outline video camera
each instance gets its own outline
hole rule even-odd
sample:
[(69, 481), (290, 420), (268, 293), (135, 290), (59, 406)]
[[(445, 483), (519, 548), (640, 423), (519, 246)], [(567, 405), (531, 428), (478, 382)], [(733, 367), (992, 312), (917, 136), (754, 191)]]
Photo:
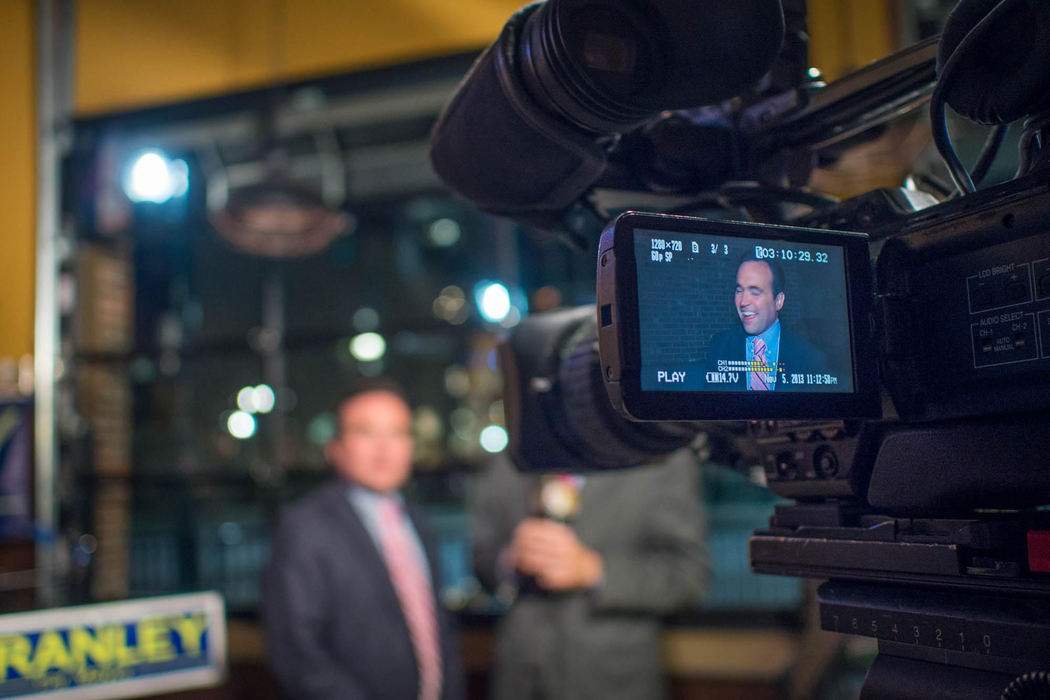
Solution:
[[(762, 464), (769, 489), (789, 500), (749, 542), (756, 572), (827, 579), (818, 592), (823, 629), (878, 638), (880, 652), (866, 679), (862, 698), (1046, 698), (1050, 678), (1050, 421), (1050, 148), (1050, 3), (1015, 0), (959, 2), (938, 41), (922, 42), (825, 86), (806, 71), (804, 2), (768, 0), (550, 0), (521, 9), (471, 70), (434, 128), (431, 160), (448, 185), (483, 209), (561, 232), (581, 248), (588, 217), (606, 223), (597, 247), (597, 305), (527, 317), (501, 349), (511, 450), (520, 469), (566, 471), (629, 467), (687, 444), (700, 432), (719, 437), (739, 465)], [(807, 190), (816, 164), (830, 162), (928, 102), (934, 139), (954, 186), (927, 175), (925, 188), (876, 189), (840, 202)], [(948, 137), (944, 105), (992, 130), (972, 173), (963, 166)], [(1012, 121), (1021, 127), (1017, 174), (1007, 182), (978, 189)]]

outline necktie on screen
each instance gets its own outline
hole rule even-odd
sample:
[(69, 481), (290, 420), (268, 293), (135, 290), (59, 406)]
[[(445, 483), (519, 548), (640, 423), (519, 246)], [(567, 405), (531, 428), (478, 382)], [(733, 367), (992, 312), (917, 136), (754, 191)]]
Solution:
[(401, 507), (395, 498), (387, 498), (380, 504), (380, 524), (383, 553), (409, 630), (417, 661), (420, 679), (419, 700), (439, 700), (442, 678), (441, 654), (438, 636), (434, 596), (416, 548), (404, 521)]
[[(767, 391), (769, 387), (766, 373), (762, 371), (757, 371), (753, 370), (749, 372), (749, 389), (755, 391)], [(764, 340), (759, 337), (755, 337), (753, 343), (753, 365), (764, 365), (767, 346)]]

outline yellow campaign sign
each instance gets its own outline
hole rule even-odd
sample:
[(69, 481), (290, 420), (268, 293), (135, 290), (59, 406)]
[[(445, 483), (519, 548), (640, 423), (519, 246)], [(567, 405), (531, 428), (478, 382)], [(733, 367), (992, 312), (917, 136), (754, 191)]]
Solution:
[(222, 683), (226, 674), (226, 644), (224, 604), (220, 594), (209, 592), (57, 609), (0, 616), (0, 698), (21, 698), (42, 694), (56, 698), (115, 698), (207, 686)]

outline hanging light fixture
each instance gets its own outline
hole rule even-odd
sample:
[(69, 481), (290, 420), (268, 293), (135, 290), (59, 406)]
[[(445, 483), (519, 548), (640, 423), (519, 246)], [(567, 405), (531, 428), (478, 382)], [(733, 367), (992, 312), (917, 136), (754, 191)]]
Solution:
[(322, 250), (352, 225), (353, 218), (341, 209), (346, 193), (344, 163), (334, 134), (329, 131), (314, 133), (311, 152), (292, 154), (288, 145), (277, 135), (272, 108), (260, 114), (260, 133), (263, 144), (255, 162), (231, 164), (209, 173), (208, 196), (209, 221), (220, 235), (242, 252), (272, 258), (290, 258), (313, 254)]

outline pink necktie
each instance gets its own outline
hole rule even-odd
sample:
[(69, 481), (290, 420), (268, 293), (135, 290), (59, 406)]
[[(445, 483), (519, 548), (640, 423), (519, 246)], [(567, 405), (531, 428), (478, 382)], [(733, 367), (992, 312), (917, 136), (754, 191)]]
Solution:
[(400, 504), (393, 498), (387, 498), (380, 505), (381, 539), (384, 557), (408, 627), (416, 655), (420, 681), (419, 700), (438, 700), (441, 694), (442, 676), (441, 654), (438, 637), (434, 599), (431, 588), (416, 549), (404, 522)]
[[(749, 389), (755, 391), (767, 391), (769, 388), (765, 373), (761, 371), (749, 371)], [(759, 337), (755, 337), (753, 344), (753, 363), (759, 365), (765, 365), (765, 355), (767, 347), (765, 341)]]

